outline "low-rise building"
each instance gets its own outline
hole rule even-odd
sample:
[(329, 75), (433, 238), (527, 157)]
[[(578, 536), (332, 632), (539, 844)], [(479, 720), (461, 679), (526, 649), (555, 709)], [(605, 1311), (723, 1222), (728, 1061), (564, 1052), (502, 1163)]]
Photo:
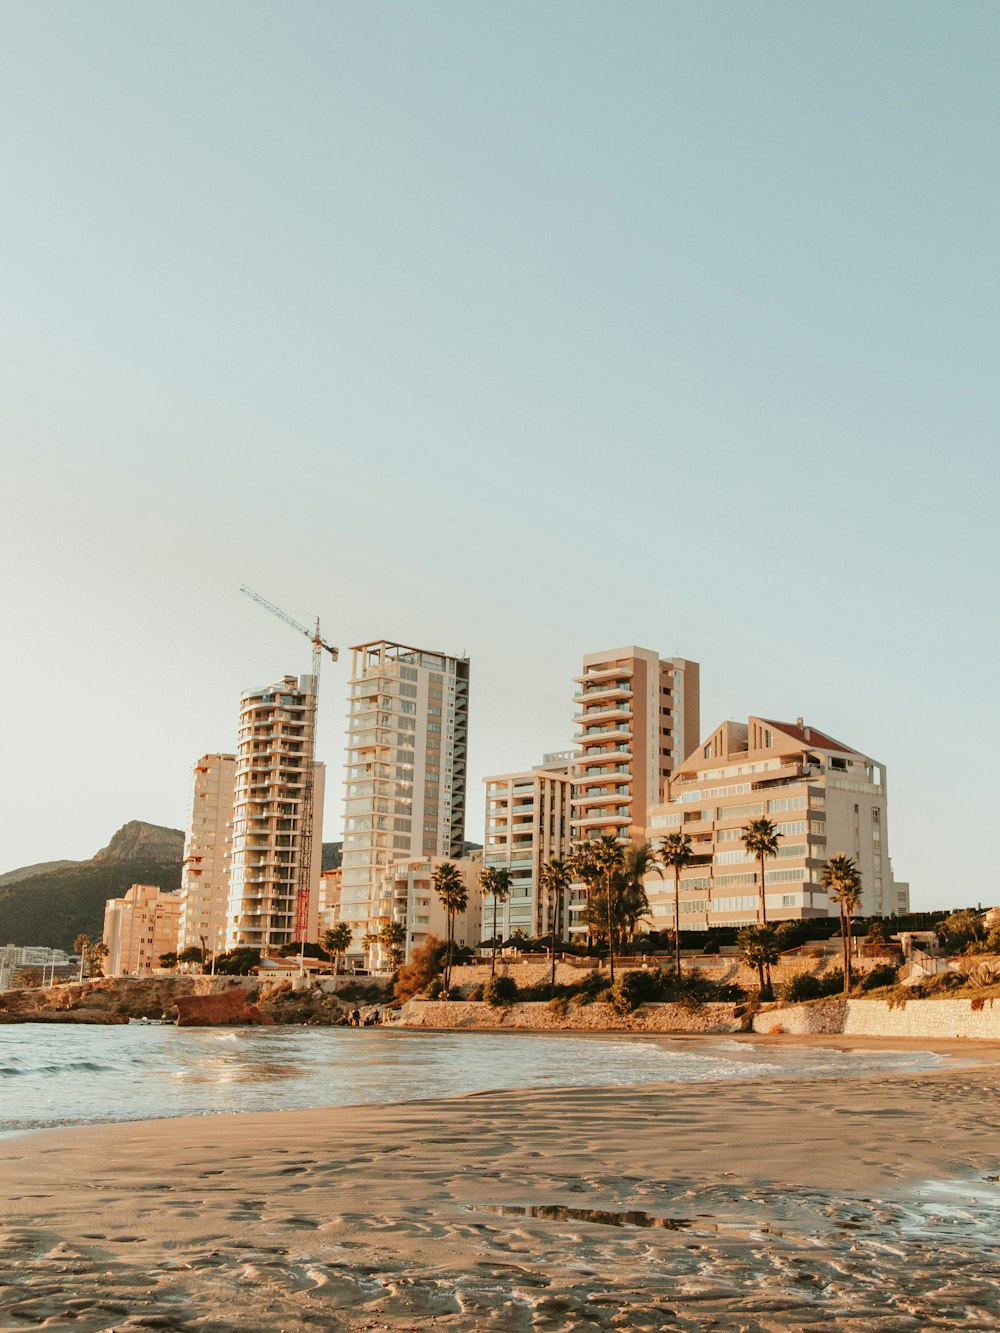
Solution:
[[(381, 873), (378, 906), (380, 923), (392, 922), (401, 925), (405, 932), (404, 961), (410, 961), (413, 950), (423, 944), (431, 934), (444, 940), (447, 932), (447, 914), (434, 888), (433, 879), (434, 871), (449, 859), (441, 857), (422, 857), (391, 862)], [(474, 852), (470, 856), (450, 861), (458, 870), (467, 892), (468, 902), (466, 911), (455, 915), (455, 940), (457, 945), (474, 947), (479, 945), (483, 903), (477, 875), (483, 865), (481, 852)], [(370, 953), (371, 964), (376, 970), (390, 966), (388, 952), (381, 946), (376, 946)]]
[(0, 947), (0, 991), (17, 986), (21, 977), (28, 972), (34, 973), (43, 984), (55, 979), (56, 975), (65, 976), (72, 970), (73, 962), (64, 951), (43, 946), (19, 946), (10, 944)]
[[(791, 724), (751, 716), (746, 724), (725, 721), (679, 766), (667, 785), (667, 800), (649, 813), (646, 836), (657, 845), (666, 832), (682, 831), (691, 838), (694, 858), (681, 874), (680, 917), (682, 930), (700, 930), (715, 926), (741, 926), (759, 920), (759, 865), (743, 846), (743, 831), (751, 820), (766, 816), (780, 834), (777, 855), (765, 864), (767, 922), (836, 915), (838, 911), (820, 882), (828, 858), (842, 852), (855, 860), (861, 875), (863, 894), (860, 915), (885, 915), (908, 910), (908, 885), (894, 883), (888, 845), (887, 786), (884, 766), (798, 718)], [(650, 875), (644, 880), (655, 929), (672, 928), (674, 908), (673, 876)]]
[[(510, 873), (511, 889), (508, 901), (496, 903), (498, 935), (507, 940), (517, 929), (534, 938), (549, 932), (551, 908), (540, 888), (540, 868), (552, 857), (565, 857), (570, 847), (571, 763), (575, 756), (573, 751), (545, 754), (540, 764), (528, 770), (486, 778), (485, 844), (482, 861), (487, 868), (505, 869)], [(492, 895), (483, 904), (482, 924), (483, 938), (493, 938), (494, 905)], [(560, 938), (565, 938), (566, 922), (561, 916), (562, 904), (557, 905), (556, 931)]]
[(161, 955), (177, 952), (179, 917), (181, 901), (180, 892), (167, 892), (154, 885), (133, 884), (122, 898), (106, 900), (103, 941), (108, 950), (104, 965), (105, 975), (149, 976), (157, 969)]

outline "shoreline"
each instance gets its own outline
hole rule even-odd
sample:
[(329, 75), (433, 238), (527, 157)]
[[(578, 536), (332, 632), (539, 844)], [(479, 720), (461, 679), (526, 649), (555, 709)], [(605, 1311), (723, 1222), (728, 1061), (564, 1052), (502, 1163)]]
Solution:
[[(76, 1328), (84, 1333), (139, 1327), (139, 1319), (166, 1319), (163, 1327), (254, 1330), (359, 1329), (659, 1329), (680, 1319), (748, 1330), (992, 1327), (1000, 1320), (1000, 1275), (995, 1223), (1000, 1187), (987, 1179), (1000, 1173), (1000, 1062), (993, 1060), (920, 1072), (883, 1072), (844, 1079), (808, 1078), (491, 1091), (376, 1105), (200, 1116), (43, 1130), (0, 1142), (0, 1180), (8, 1201), (0, 1274), (0, 1307), (29, 1325)], [(937, 1181), (950, 1182), (953, 1218), (925, 1214)]]
[[(883, 1069), (838, 1073), (775, 1073), (737, 1077), (696, 1078), (584, 1083), (503, 1085), (383, 1100), (340, 1102), (318, 1101), (311, 1104), (264, 1109), (257, 1107), (214, 1107), (170, 1113), (117, 1118), (105, 1117), (73, 1123), (17, 1125), (0, 1130), (0, 1143), (41, 1134), (69, 1134), (90, 1129), (174, 1124), (189, 1120), (236, 1120), (255, 1115), (275, 1116), (394, 1107), (418, 1106), (457, 1098), (546, 1091), (556, 1095), (601, 1088), (632, 1090), (707, 1087), (716, 1088), (740, 1085), (854, 1081), (866, 1078), (923, 1078), (974, 1067), (1000, 1066), (1000, 1045), (966, 1040), (923, 1041), (918, 1039), (814, 1034), (732, 1033), (654, 1033), (629, 1030), (413, 1028), (387, 1026), (359, 1030), (374, 1040), (431, 1039), (443, 1036), (504, 1039), (508, 1037), (640, 1042), (660, 1048), (711, 1047), (718, 1043), (770, 1050), (833, 1051), (848, 1056), (852, 1051), (892, 1055), (925, 1054), (936, 1057), (942, 1063), (920, 1069)], [(264, 1029), (193, 1029), (199, 1036), (208, 1031), (261, 1038), (265, 1032), (275, 1035), (283, 1031), (327, 1033), (330, 1029), (292, 1026)]]

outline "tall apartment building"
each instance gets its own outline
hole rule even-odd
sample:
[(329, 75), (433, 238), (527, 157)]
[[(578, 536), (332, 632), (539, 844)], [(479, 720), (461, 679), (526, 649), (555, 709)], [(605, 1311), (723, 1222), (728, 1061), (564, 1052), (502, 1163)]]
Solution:
[(245, 692), (241, 697), (238, 750), (235, 768), (233, 838), (225, 947), (275, 948), (295, 941), (300, 859), (309, 858), (309, 905), (306, 941), (316, 941), (318, 925), (318, 892), (322, 853), (322, 822), (325, 767), (315, 763), (311, 849), (304, 822), (307, 765), (312, 754), (315, 701), (313, 676), (287, 676), (272, 684)]
[(663, 659), (650, 650), (631, 646), (586, 656), (575, 696), (578, 728), (573, 736), (579, 748), (572, 764), (573, 789), (571, 827), (575, 841), (608, 833), (618, 837), (639, 836), (646, 823), (648, 809), (660, 802), (668, 776), (698, 742), (700, 721), (699, 664), (681, 658)]
[[(753, 923), (758, 919), (759, 865), (743, 848), (742, 833), (749, 821), (762, 816), (774, 822), (780, 834), (778, 855), (765, 863), (767, 922), (834, 915), (838, 912), (819, 880), (828, 858), (841, 852), (856, 860), (863, 882), (862, 915), (885, 915), (908, 910), (907, 885), (894, 883), (888, 847), (887, 790), (884, 766), (797, 718), (793, 724), (750, 716), (747, 724), (724, 722), (680, 765), (669, 784), (668, 799), (650, 813), (646, 835), (655, 842), (670, 830), (689, 834), (696, 857), (681, 876), (681, 929), (692, 930)], [(672, 880), (651, 876), (644, 880), (655, 929), (669, 928), (673, 923), (674, 895)]]
[(106, 900), (103, 934), (103, 942), (109, 951), (103, 966), (106, 975), (150, 976), (159, 965), (159, 959), (163, 954), (177, 952), (180, 892), (167, 892), (154, 885), (133, 884), (122, 898)]
[[(553, 856), (562, 857), (570, 850), (571, 765), (574, 751), (544, 755), (541, 764), (523, 772), (486, 777), (485, 843), (483, 856), (484, 866), (509, 870), (512, 890), (508, 901), (497, 904), (498, 931), (505, 940), (518, 928), (534, 938), (549, 932), (549, 906), (540, 890), (540, 868)], [(493, 938), (493, 900), (491, 896), (483, 903), (482, 924), (483, 938)], [(557, 933), (564, 938), (567, 924), (559, 914), (556, 924)]]
[[(585, 656), (575, 698), (577, 729), (574, 736), (579, 748), (571, 766), (572, 784), (571, 834), (573, 842), (606, 834), (619, 838), (643, 838), (649, 810), (661, 801), (667, 780), (689, 750), (697, 744), (700, 724), (700, 673), (698, 663), (681, 658), (663, 659), (651, 650), (630, 646)], [(583, 936), (587, 894), (584, 885), (574, 884), (568, 897), (569, 934)]]
[(205, 948), (211, 953), (221, 952), (225, 947), (229, 890), (236, 761), (234, 754), (205, 754), (194, 765), (191, 809), (184, 849), (180, 895), (178, 952), (190, 947)]
[(354, 647), (349, 697), (343, 860), (340, 918), (355, 927), (355, 953), (363, 936), (389, 919), (382, 907), (380, 877), (390, 861), (426, 857), (458, 859), (463, 855), (466, 805), (469, 690), (469, 660), (380, 640)]

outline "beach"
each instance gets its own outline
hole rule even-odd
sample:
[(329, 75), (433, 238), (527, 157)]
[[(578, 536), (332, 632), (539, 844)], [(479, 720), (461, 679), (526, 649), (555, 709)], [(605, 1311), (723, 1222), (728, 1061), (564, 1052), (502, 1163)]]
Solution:
[(776, 1080), (491, 1092), (408, 1103), (185, 1118), (37, 1132), (0, 1140), (0, 1179), (5, 1199), (0, 1284), (1, 1328), (281, 1330), (450, 1329), (898, 1329), (996, 1327), (1000, 1312), (1000, 1170), (1000, 1051), (963, 1045), (949, 1052), (972, 1063), (916, 1073), (868, 1073), (859, 1078)]

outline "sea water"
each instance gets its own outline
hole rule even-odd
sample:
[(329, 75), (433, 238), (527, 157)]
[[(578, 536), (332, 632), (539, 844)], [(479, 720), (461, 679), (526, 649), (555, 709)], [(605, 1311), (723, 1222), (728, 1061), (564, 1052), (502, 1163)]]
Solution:
[(403, 1101), (496, 1089), (615, 1085), (764, 1078), (837, 1078), (881, 1072), (917, 1071), (941, 1065), (942, 1058), (925, 1052), (858, 1051), (748, 1044), (729, 1039), (577, 1034), (526, 1034), (487, 1032), (433, 1033), (341, 1028), (199, 1029), (132, 1023), (127, 1026), (7, 1025), (0, 1027), (0, 1133), (40, 1128), (165, 1117)]

